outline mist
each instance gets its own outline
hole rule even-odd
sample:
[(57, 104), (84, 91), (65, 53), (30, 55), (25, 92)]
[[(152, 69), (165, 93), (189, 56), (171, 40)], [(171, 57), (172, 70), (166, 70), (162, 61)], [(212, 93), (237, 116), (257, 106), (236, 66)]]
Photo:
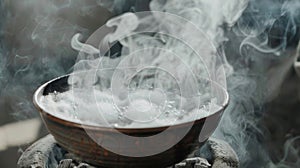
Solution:
[[(240, 159), (242, 167), (295, 167), (299, 166), (299, 149), (297, 145), (298, 138), (292, 138), (286, 141), (285, 145), (278, 148), (284, 148), (284, 153), (281, 157), (277, 156), (278, 160), (272, 161), (266, 148), (265, 139), (268, 133), (261, 118), (265, 117), (266, 108), (265, 104), (276, 98), (279, 94), (281, 86), (285, 79), (286, 75), (292, 71), (291, 66), (297, 55), (296, 51), (299, 41), (299, 1), (275, 1), (267, 0), (265, 1), (250, 1), (243, 14), (233, 28), (229, 30), (225, 33), (229, 40), (224, 45), (225, 52), (230, 64), (234, 67), (234, 73), (227, 79), (228, 83), (228, 87), (231, 97), (231, 102), (215, 134), (216, 137), (222, 137), (234, 147)], [(272, 113), (268, 113), (269, 117), (272, 117)], [(280, 127), (280, 123), (276, 126)], [(239, 46), (238, 50), (236, 46)]]
[[(36, 117), (38, 113), (34, 109), (31, 102), (33, 93), (39, 85), (53, 78), (72, 72), (77, 58), (78, 52), (71, 47), (72, 36), (80, 32), (82, 42), (93, 32), (110, 18), (126, 12), (133, 12), (147, 10), (165, 11), (177, 14), (173, 9), (191, 8), (189, 15), (182, 16), (204, 29), (218, 48), (218, 53), (223, 56), (223, 61), (227, 75), (227, 89), (230, 94), (231, 102), (223, 116), (222, 120), (213, 136), (227, 141), (238, 154), (242, 167), (299, 167), (299, 150), (295, 144), (299, 139), (293, 137), (286, 141), (285, 145), (277, 148), (284, 148), (283, 156), (276, 160), (272, 160), (265, 144), (265, 135), (268, 131), (263, 127), (262, 119), (265, 114), (265, 104), (277, 97), (283, 81), (291, 69), (291, 65), (297, 55), (295, 49), (297, 48), (300, 37), (300, 1), (296, 0), (285, 1), (281, 0), (263, 0), (235, 1), (225, 2), (216, 0), (212, 1), (202, 1), (206, 5), (202, 12), (194, 15), (194, 11), (201, 9), (201, 5), (195, 5), (196, 1), (165, 1), (161, 0), (150, 2), (150, 5), (145, 5), (146, 1), (129, 1), (119, 0), (111, 1), (91, 0), (87, 1), (73, 0), (61, 2), (57, 0), (38, 0), (10, 1), (6, 0), (0, 2), (0, 15), (1, 19), (0, 26), (0, 110), (8, 111), (15, 119), (20, 120)], [(196, 16), (204, 16), (210, 21), (205, 26)]]
[[(66, 1), (66, 3), (61, 3), (57, 1), (40, 0), (28, 0), (24, 1), (1, 1), (1, 47), (0, 70), (1, 78), (0, 87), (1, 101), (2, 107), (8, 111), (12, 111), (11, 115), (15, 115), (15, 119), (24, 119), (38, 116), (31, 103), (33, 91), (42, 83), (54, 78), (71, 72), (77, 56), (76, 52), (71, 48), (70, 43), (72, 36), (76, 33), (80, 33), (84, 35), (91, 31), (91, 32), (104, 22), (111, 13), (97, 6), (96, 2), (90, 1), (83, 2), (79, 1)], [(98, 16), (100, 11), (103, 17), (92, 22), (97, 14)]]

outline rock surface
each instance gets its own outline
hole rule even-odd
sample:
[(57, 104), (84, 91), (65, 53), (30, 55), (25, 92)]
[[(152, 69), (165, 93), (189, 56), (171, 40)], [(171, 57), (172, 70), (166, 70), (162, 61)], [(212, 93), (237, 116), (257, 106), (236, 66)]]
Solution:
[[(54, 139), (52, 135), (48, 135), (41, 139), (32, 145), (23, 153), (18, 162), (18, 167), (21, 168), (95, 168), (95, 167), (79, 161), (69, 153), (60, 148)], [(238, 157), (228, 143), (224, 141), (214, 138), (210, 138), (205, 145), (204, 149), (196, 150), (194, 155), (175, 165), (171, 168), (238, 168), (239, 164)], [(202, 154), (205, 153), (205, 155)]]

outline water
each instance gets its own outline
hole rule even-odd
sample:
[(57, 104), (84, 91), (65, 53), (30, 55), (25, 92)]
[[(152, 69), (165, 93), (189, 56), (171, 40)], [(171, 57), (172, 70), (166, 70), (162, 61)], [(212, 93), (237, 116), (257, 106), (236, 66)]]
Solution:
[[(174, 93), (162, 93), (156, 90), (147, 90), (139, 89), (132, 93), (125, 99), (120, 99), (116, 96), (112, 95), (108, 90), (106, 91), (93, 90), (93, 94), (88, 97), (79, 95), (86, 95), (86, 90), (78, 89), (74, 89), (62, 93), (54, 92), (42, 97), (41, 100), (42, 107), (53, 115), (68, 121), (84, 124), (98, 126), (104, 126), (124, 128), (136, 128), (159, 127), (182, 123), (196, 120), (207, 116), (217, 111), (220, 107), (216, 105), (215, 99), (208, 99), (204, 96), (200, 96), (192, 100), (199, 100), (194, 102), (189, 102), (186, 100), (191, 100), (178, 95), (174, 97)], [(209, 112), (211, 104), (215, 107), (214, 111)]]

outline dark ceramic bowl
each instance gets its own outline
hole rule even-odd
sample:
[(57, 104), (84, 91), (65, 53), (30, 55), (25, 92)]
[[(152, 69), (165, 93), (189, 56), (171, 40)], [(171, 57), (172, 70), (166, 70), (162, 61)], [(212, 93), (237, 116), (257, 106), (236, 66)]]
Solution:
[[(69, 90), (68, 79), (68, 75), (52, 80), (39, 87), (35, 93), (33, 100), (34, 104), (39, 111), (44, 122), (48, 130), (54, 137), (59, 145), (79, 158), (90, 164), (102, 167), (139, 167), (137, 168), (146, 167), (166, 167), (172, 165), (181, 161), (197, 148), (201, 147), (211, 135), (217, 126), (224, 110), (228, 104), (229, 100), (228, 94), (225, 89), (218, 85), (214, 84), (219, 96), (221, 108), (207, 117), (199, 119), (193, 122), (189, 122), (169, 127), (141, 128), (135, 129), (133, 128), (121, 129), (116, 130), (122, 133), (134, 137), (144, 137), (156, 135), (168, 129), (168, 132), (159, 138), (148, 139), (142, 142), (137, 141), (137, 142), (122, 146), (118, 145), (113, 146), (109, 149), (115, 148), (113, 151), (98, 145), (97, 140), (91, 138), (91, 134), (95, 137), (103, 140), (103, 137), (109, 137), (108, 139), (117, 143), (122, 141), (117, 133), (112, 128), (86, 125), (69, 121), (56, 117), (41, 106), (40, 97), (46, 95), (52, 92), (63, 92)], [(146, 150), (144, 144), (152, 145), (152, 149), (159, 148), (172, 144), (168, 149), (160, 153), (152, 155), (140, 157), (131, 157), (118, 154), (114, 151), (131, 151), (131, 153), (138, 153), (144, 150)], [(178, 135), (186, 130), (186, 134), (178, 140)]]

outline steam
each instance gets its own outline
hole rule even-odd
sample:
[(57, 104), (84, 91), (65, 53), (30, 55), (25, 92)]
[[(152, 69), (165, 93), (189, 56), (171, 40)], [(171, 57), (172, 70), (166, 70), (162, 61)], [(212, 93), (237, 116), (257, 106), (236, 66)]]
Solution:
[[(211, 77), (222, 85), (226, 87), (225, 79), (221, 79), (223, 68), (228, 74), (232, 74), (232, 68), (227, 62), (226, 58), (223, 54), (221, 44), (227, 40), (223, 35), (223, 29), (220, 27), (224, 24), (233, 25), (246, 7), (248, 1), (232, 1), (227, 3), (221, 4), (217, 1), (188, 1), (184, 2), (180, 1), (154, 1), (149, 4), (151, 11), (159, 11), (179, 15), (191, 23), (180, 23), (171, 17), (162, 17), (158, 12), (153, 14), (154, 15), (141, 18), (132, 13), (125, 13), (119, 16), (109, 20), (106, 24), (107, 27), (116, 27), (115, 31), (107, 35), (102, 41), (101, 45), (108, 46), (109, 43), (118, 42), (122, 45), (121, 56), (130, 55), (131, 59), (126, 66), (131, 67), (137, 66), (133, 62), (139, 61), (140, 63), (159, 67), (163, 67), (176, 74), (176, 79), (182, 82), (187, 75), (183, 75), (183, 71), (178, 74), (177, 67), (180, 63), (178, 61), (170, 62), (170, 56), (163, 51), (159, 51), (155, 48), (160, 48), (165, 50), (169, 50), (179, 55), (181, 59), (192, 67), (192, 71), (200, 77)], [(82, 67), (87, 67), (86, 70), (93, 68), (96, 63), (100, 59), (90, 55), (95, 52), (95, 47), (84, 45), (83, 51), (80, 55), (82, 59), (75, 66), (75, 71), (82, 70)], [(68, 80), (73, 84), (80, 83), (85, 87), (93, 80), (87, 75), (83, 75), (79, 78), (73, 77)], [(160, 32), (153, 37), (146, 35), (138, 35), (131, 37), (125, 37), (130, 33), (139, 32), (139, 30), (150, 32)], [(77, 40), (79, 35), (75, 35), (72, 41), (73, 48), (77, 50), (81, 43)], [(133, 57), (135, 51), (144, 50), (150, 51), (142, 54), (137, 58)], [(168, 34), (179, 35), (179, 40), (163, 35), (164, 33)], [(196, 32), (191, 26), (195, 26), (202, 31), (207, 37)], [(106, 52), (100, 49), (98, 52), (102, 57)], [(203, 61), (196, 57), (200, 52), (202, 56)], [(208, 65), (208, 74), (204, 74), (206, 65)], [(106, 78), (110, 78), (112, 74), (107, 74)], [(175, 26), (180, 24), (185, 25), (185, 27)], [(122, 58), (115, 58), (114, 63)], [(83, 53), (89, 54), (84, 58)], [(196, 51), (189, 50), (189, 46)], [(182, 44), (183, 40), (188, 46)], [(111, 6), (103, 2), (105, 6)], [(212, 42), (214, 47), (209, 46)], [(77, 79), (82, 81), (73, 81)]]
[[(189, 20), (206, 32), (217, 47), (219, 55), (223, 55), (222, 62), (228, 76), (227, 86), (231, 96), (231, 103), (224, 115), (222, 120), (214, 135), (229, 142), (240, 158), (242, 167), (295, 167), (299, 165), (299, 149), (293, 145), (298, 139), (294, 138), (287, 141), (285, 146), (286, 156), (277, 164), (271, 161), (262, 142), (263, 132), (259, 123), (263, 113), (262, 104), (277, 95), (272, 95), (280, 85), (289, 68), (288, 64), (284, 67), (280, 67), (273, 75), (278, 75), (278, 80), (270, 85), (268, 77), (272, 62), (279, 63), (286, 57), (291, 57), (289, 51), (296, 47), (299, 41), (300, 13), (300, 0), (285, 1), (281, 0), (232, 0), (225, 1), (217, 0), (197, 0), (193, 1), (173, 0), (167, 1), (155, 0), (150, 3), (151, 10), (165, 11), (179, 15)], [(74, 34), (80, 32), (83, 39), (106, 21), (112, 14), (102, 9), (99, 5), (106, 7), (116, 14), (147, 9), (145, 2), (118, 0), (113, 1), (95, 0), (90, 3), (78, 0), (61, 1), (55, 0), (26, 0), (20, 1), (15, 0), (11, 1), (0, 1), (0, 37), (1, 41), (0, 46), (0, 108), (11, 111), (16, 115), (18, 119), (29, 118), (37, 114), (32, 106), (31, 100), (32, 94), (36, 87), (49, 79), (71, 72), (71, 67), (74, 65), (77, 53), (72, 50), (69, 44)], [(85, 48), (89, 56), (99, 52), (97, 48), (92, 48), (73, 45), (76, 50)], [(73, 37), (72, 44), (80, 44), (79, 35)], [(152, 45), (161, 45), (166, 40), (161, 36), (161, 42), (148, 43)], [(292, 163), (286, 164), (289, 157), (297, 157)], [(117, 40), (116, 35), (111, 37), (109, 41)], [(130, 52), (124, 48), (123, 54)], [(98, 19), (99, 14), (105, 19)], [(123, 41), (122, 45), (126, 46), (127, 42)], [(179, 49), (184, 48), (183, 45), (179, 45)], [(116, 25), (113, 21), (109, 25)], [(107, 64), (112, 62), (107, 60)], [(94, 24), (95, 20), (99, 21)]]
[[(151, 1), (150, 6), (150, 10), (170, 12), (181, 16), (191, 21), (200, 28), (205, 30), (217, 47), (224, 47), (224, 49), (230, 64), (227, 65), (228, 83), (228, 89), (231, 95), (231, 103), (224, 115), (219, 127), (213, 136), (224, 139), (232, 145), (240, 158), (242, 167), (297, 167), (299, 160), (299, 150), (292, 145), (297, 138), (288, 141), (285, 145), (286, 152), (293, 151), (292, 156), (297, 158), (294, 163), (287, 163), (288, 157), (283, 158), (278, 164), (272, 162), (268, 155), (262, 141), (264, 132), (259, 124), (263, 115), (263, 104), (274, 98), (284, 78), (288, 71), (294, 56), (293, 51), (298, 43), (299, 39), (299, 30), (300, 2), (296, 0), (288, 1), (270, 0), (262, 1), (258, 0), (244, 1), (232, 1), (228, 2), (220, 1)], [(282, 61), (283, 66), (278, 66), (276, 70), (272, 69), (272, 61), (277, 63)], [(167, 20), (170, 25), (174, 25), (171, 20)], [(224, 25), (228, 28), (223, 33)], [(231, 73), (231, 66), (233, 66), (234, 72)], [(174, 26), (172, 30), (177, 31)]]
[[(193, 81), (193, 74), (198, 82), (204, 78), (210, 78), (226, 88), (226, 82), (224, 72), (225, 69), (229, 75), (232, 71), (231, 66), (227, 63), (226, 58), (222, 53), (221, 43), (226, 40), (223, 34), (222, 24), (232, 25), (242, 13), (246, 6), (247, 2), (232, 4), (232, 2), (222, 4), (226, 6), (221, 9), (221, 4), (216, 1), (212, 2), (206, 1), (201, 2), (195, 1), (167, 1), (164, 3), (155, 0), (150, 2), (150, 9), (156, 12), (145, 14), (134, 13), (128, 12), (107, 21), (105, 26), (109, 28), (114, 27), (114, 31), (110, 32), (103, 39), (96, 37), (102, 40), (99, 45), (99, 51), (91, 45), (83, 44), (79, 41), (79, 34), (75, 35), (71, 43), (74, 49), (83, 48), (79, 54), (80, 58), (73, 68), (75, 72), (89, 70), (83, 73), (75, 73), (70, 76), (69, 83), (74, 87), (84, 88), (88, 91), (94, 89), (94, 86), (103, 91), (112, 90), (114, 96), (123, 101), (128, 101), (127, 88), (131, 86), (128, 82), (136, 82), (139, 88), (147, 87), (149, 81), (147, 76), (155, 76), (154, 88), (164, 90), (169, 100), (176, 95), (182, 96), (189, 104), (191, 110), (195, 109), (201, 100), (201, 95), (206, 89)], [(110, 59), (111, 55), (104, 57), (105, 51), (102, 47), (109, 46), (118, 41), (122, 46), (120, 57)], [(152, 70), (141, 71), (148, 66), (154, 67), (158, 70)], [(115, 73), (108, 72), (102, 73), (110, 67)], [(164, 71), (159, 71), (160, 68), (165, 70), (174, 76), (167, 75)], [(131, 80), (132, 75), (138, 76)], [(185, 109), (179, 109), (182, 111), (190, 112)], [(225, 100), (218, 100), (219, 104)], [(184, 107), (187, 107), (186, 103), (182, 103)], [(176, 83), (181, 87), (176, 88)], [(79, 99), (78, 105), (82, 104)], [(185, 66), (189, 65), (190, 70)], [(182, 8), (183, 4), (187, 7)], [(176, 79), (175, 83), (172, 77)], [(96, 35), (101, 33), (95, 32)], [(231, 14), (227, 14), (228, 10)], [(92, 34), (91, 38), (95, 38)], [(172, 95), (168, 94), (172, 91)], [(118, 106), (121, 109), (125, 108)]]
[[(276, 96), (285, 76), (289, 71), (295, 56), (295, 49), (299, 41), (299, 1), (276, 1), (270, 0), (262, 1), (254, 0), (249, 2), (248, 6), (233, 28), (225, 33), (230, 40), (225, 45), (225, 49), (226, 55), (230, 63), (234, 68), (234, 73), (228, 79), (228, 89), (231, 95), (231, 104), (224, 115), (219, 127), (215, 133), (215, 136), (224, 138), (228, 142), (234, 147), (240, 159), (242, 167), (297, 167), (299, 160), (299, 152), (289, 153), (292, 151), (297, 151), (297, 147), (292, 145), (291, 141), (295, 142), (297, 138), (287, 141), (285, 148), (285, 154), (290, 153), (289, 157), (286, 157), (277, 164), (272, 162), (263, 143), (264, 133), (261, 124), (261, 119), (264, 114), (263, 104), (271, 100)], [(291, 163), (287, 162), (291, 158), (295, 160)], [(273, 65), (282, 64), (274, 69)], [(235, 48), (240, 45), (239, 49)]]
[[(38, 114), (32, 104), (32, 95), (36, 88), (43, 83), (58, 76), (73, 72), (72, 67), (75, 62), (77, 53), (71, 48), (70, 43), (71, 39), (74, 34), (79, 32), (85, 36), (89, 31), (94, 32), (93, 27), (99, 27), (111, 15), (108, 11), (98, 6), (96, 2), (90, 3), (79, 1), (66, 1), (62, 2), (55, 0), (29, 0), (19, 1), (15, 0), (9, 1), (0, 1), (1, 12), (0, 33), (1, 39), (0, 48), (1, 52), (0, 59), (0, 92), (1, 98), (0, 105), (1, 111), (14, 115), (16, 119), (22, 119), (31, 118)], [(97, 21), (89, 23), (87, 18), (94, 18), (100, 9), (102, 18), (98, 17)]]
[[(296, 42), (299, 37), (299, 30), (299, 12), (300, 2), (296, 0), (286, 1), (271, 0), (267, 0), (263, 1), (253, 0), (249, 5), (247, 10), (244, 15), (246, 17), (242, 17), (237, 24), (236, 29), (237, 36), (238, 35), (246, 36), (240, 46), (240, 51), (243, 52), (243, 47), (248, 46), (252, 47), (261, 52), (266, 53), (272, 53), (279, 56), (281, 51), (285, 50), (288, 45)], [(269, 6), (268, 9), (264, 7)]]

